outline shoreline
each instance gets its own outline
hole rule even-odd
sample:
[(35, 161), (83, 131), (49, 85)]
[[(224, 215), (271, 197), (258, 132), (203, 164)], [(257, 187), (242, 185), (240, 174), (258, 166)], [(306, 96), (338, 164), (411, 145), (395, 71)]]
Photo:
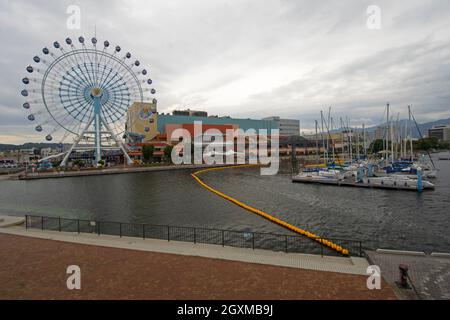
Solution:
[(22, 175), (10, 176), (10, 178), (14, 177), (18, 180), (31, 180), (44, 179), (59, 178), (76, 177), (97, 176), (101, 175), (122, 174), (132, 173), (151, 172), (165, 171), (182, 170), (191, 170), (208, 168), (212, 168), (234, 166), (231, 164), (215, 164), (211, 165), (205, 164), (201, 164), (197, 165), (167, 165), (143, 167), (132, 167), (116, 168), (112, 168), (93, 170), (67, 171), (69, 172), (61, 171), (57, 172), (41, 173), (29, 173), (26, 175)]

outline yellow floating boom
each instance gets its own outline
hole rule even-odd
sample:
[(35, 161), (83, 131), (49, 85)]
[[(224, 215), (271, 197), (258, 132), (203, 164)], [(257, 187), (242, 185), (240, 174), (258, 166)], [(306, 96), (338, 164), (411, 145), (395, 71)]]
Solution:
[(246, 204), (219, 191), (211, 187), (202, 181), (198, 176), (199, 174), (204, 173), (210, 171), (230, 169), (237, 168), (254, 167), (260, 165), (235, 165), (237, 166), (220, 167), (210, 168), (197, 171), (190, 175), (203, 187), (208, 190), (233, 203), (251, 212), (259, 215), (273, 222), (299, 234), (306, 236), (311, 239), (340, 253), (344, 255), (348, 255), (349, 251), (334, 243), (328, 240), (319, 237), (319, 236), (290, 224), (267, 213)]

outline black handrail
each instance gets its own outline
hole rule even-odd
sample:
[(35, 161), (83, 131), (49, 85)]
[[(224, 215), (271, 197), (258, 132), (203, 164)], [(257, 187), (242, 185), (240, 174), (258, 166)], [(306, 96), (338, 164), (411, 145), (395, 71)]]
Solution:
[[(263, 249), (277, 251), (304, 253), (314, 253), (322, 255), (341, 255), (314, 240), (322, 239), (311, 239), (296, 235), (247, 231), (223, 229), (199, 227), (175, 226), (140, 223), (128, 223), (112, 221), (104, 221), (43, 216), (31, 215), (25, 215), (26, 229), (37, 228), (44, 230), (63, 231), (83, 233), (92, 233), (110, 235), (138, 237), (145, 239), (157, 239), (171, 241), (178, 241), (198, 243), (214, 244), (224, 246), (244, 247), (253, 249)], [(326, 239), (335, 242), (341, 242), (340, 245), (349, 250), (350, 255), (362, 256), (364, 251), (361, 240), (354, 240), (338, 238), (331, 238), (327, 237)], [(159, 228), (161, 231), (159, 237), (151, 234), (151, 231)], [(72, 227), (74, 223), (77, 227)]]

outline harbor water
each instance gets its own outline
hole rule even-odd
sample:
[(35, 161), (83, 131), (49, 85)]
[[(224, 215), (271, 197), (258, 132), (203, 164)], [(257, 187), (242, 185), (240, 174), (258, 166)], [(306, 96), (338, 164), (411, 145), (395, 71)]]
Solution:
[[(299, 227), (325, 237), (362, 240), (365, 247), (373, 249), (380, 248), (419, 250), (430, 252), (450, 252), (450, 161), (439, 161), (437, 154), (435, 164), (439, 168), (438, 178), (433, 180), (436, 185), (436, 190), (420, 193), (416, 192), (329, 186), (309, 184), (291, 183), (290, 175), (260, 176), (258, 168), (248, 168), (213, 171), (202, 174), (202, 179), (211, 186), (231, 196)], [(23, 181), (0, 180), (0, 214), (26, 215), (30, 214), (60, 217), (183, 226), (198, 226), (225, 229), (292, 234), (290, 232), (215, 195), (200, 187), (190, 175), (190, 170), (159, 172)]]

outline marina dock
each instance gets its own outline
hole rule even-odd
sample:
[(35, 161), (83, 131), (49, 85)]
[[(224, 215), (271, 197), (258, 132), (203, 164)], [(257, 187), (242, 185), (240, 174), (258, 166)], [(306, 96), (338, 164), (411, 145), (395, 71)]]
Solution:
[[(392, 184), (382, 183), (377, 183), (375, 182), (377, 178), (368, 178), (363, 180), (359, 182), (354, 180), (347, 179), (327, 178), (308, 177), (298, 176), (292, 176), (292, 182), (321, 184), (328, 185), (349, 187), (370, 188), (386, 189), (401, 190), (414, 191), (418, 191), (418, 185), (404, 182), (402, 183), (397, 183), (395, 180)], [(429, 184), (431, 185), (423, 189), (434, 189), (434, 185)]]

